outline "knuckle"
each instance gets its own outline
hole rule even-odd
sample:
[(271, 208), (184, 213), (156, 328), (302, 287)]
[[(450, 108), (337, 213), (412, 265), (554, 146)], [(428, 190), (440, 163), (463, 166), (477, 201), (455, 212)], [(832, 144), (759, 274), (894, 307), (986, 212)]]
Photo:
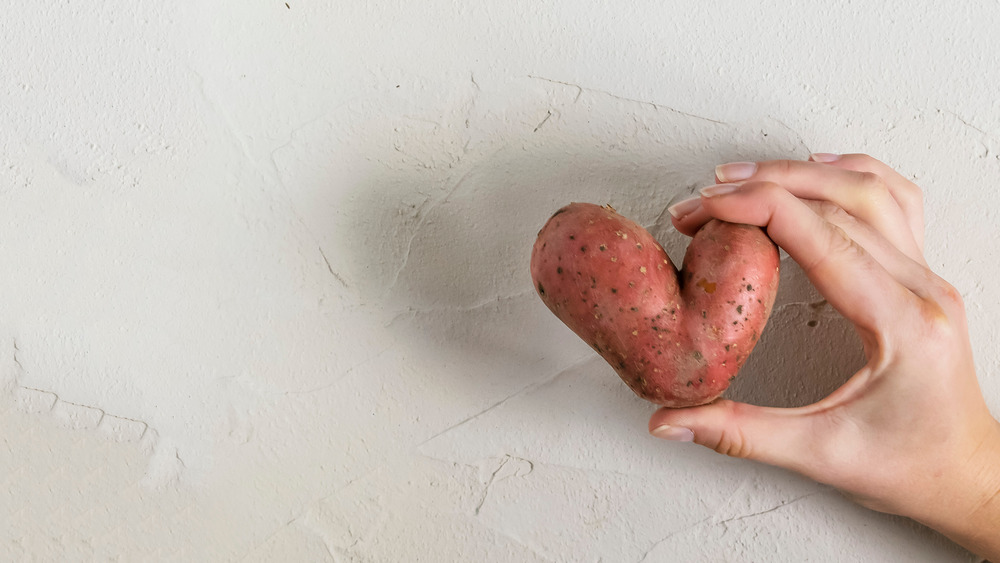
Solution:
[(888, 193), (888, 186), (884, 179), (879, 174), (868, 171), (858, 172), (858, 183), (861, 188), (867, 192), (873, 193), (878, 196)]
[(772, 182), (761, 182), (754, 185), (753, 189), (758, 192), (759, 195), (769, 201), (773, 201), (778, 198), (781, 197), (786, 190), (779, 184)]
[(751, 454), (750, 443), (738, 428), (731, 428), (721, 432), (718, 442), (711, 448), (718, 453), (731, 457), (738, 458), (749, 458)]
[(933, 274), (933, 285), (935, 292), (935, 298), (946, 312), (953, 314), (960, 313), (964, 313), (965, 308), (963, 299), (960, 292), (952, 285), (936, 275)]
[(931, 273), (931, 297), (925, 300), (920, 312), (920, 325), (929, 345), (935, 348), (939, 355), (947, 356), (953, 352), (955, 341), (962, 338), (964, 333), (965, 313), (963, 297), (955, 287)]
[(865, 254), (864, 249), (839, 225), (833, 224), (828, 237), (828, 254), (832, 256), (836, 255), (853, 254)]
[(791, 160), (783, 159), (781, 160), (776, 160), (768, 162), (768, 166), (771, 170), (770, 171), (779, 175), (786, 175), (792, 173), (794, 164)]
[(855, 220), (854, 218), (841, 207), (834, 203), (825, 200), (819, 202), (816, 208), (817, 212), (821, 217), (829, 222), (839, 225)]
[(826, 234), (825, 252), (821, 252), (810, 261), (802, 262), (801, 265), (804, 271), (811, 275), (823, 275), (822, 271), (834, 265), (843, 263), (845, 260), (860, 267), (866, 267), (867, 252), (840, 226), (831, 222)]
[(752, 453), (751, 443), (742, 430), (739, 423), (744, 407), (741, 403), (735, 402), (725, 399), (720, 399), (710, 406), (716, 410), (721, 429), (716, 439), (711, 443), (704, 444), (716, 452), (730, 457), (741, 458), (750, 458)]
[(856, 196), (861, 204), (869, 207), (880, 208), (884, 207), (893, 198), (887, 183), (880, 175), (872, 172), (864, 171), (858, 173), (856, 185)]

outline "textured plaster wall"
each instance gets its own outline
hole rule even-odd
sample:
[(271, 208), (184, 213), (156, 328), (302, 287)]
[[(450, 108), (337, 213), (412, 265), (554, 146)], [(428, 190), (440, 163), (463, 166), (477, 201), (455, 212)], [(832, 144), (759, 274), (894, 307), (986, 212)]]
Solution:
[[(0, 23), (0, 528), (1, 560), (497, 561), (971, 561), (972, 556), (919, 525), (855, 507), (835, 492), (787, 472), (648, 437), (644, 425), (653, 407), (635, 398), (600, 359), (547, 312), (533, 293), (526, 264), (534, 234), (551, 212), (569, 200), (608, 203), (647, 226), (678, 259), (687, 243), (669, 227), (665, 207), (711, 181), (714, 164), (730, 160), (805, 156), (811, 151), (872, 153), (926, 188), (928, 261), (965, 296), (982, 386), (995, 413), (1000, 411), (996, 226), (1000, 161), (998, 2), (883, 2), (873, 3), (501, 1), (341, 2), (113, 2), (6, 3)], [(778, 306), (762, 342), (729, 395), (763, 404), (804, 405), (834, 388), (862, 362), (855, 336), (786, 259)]]

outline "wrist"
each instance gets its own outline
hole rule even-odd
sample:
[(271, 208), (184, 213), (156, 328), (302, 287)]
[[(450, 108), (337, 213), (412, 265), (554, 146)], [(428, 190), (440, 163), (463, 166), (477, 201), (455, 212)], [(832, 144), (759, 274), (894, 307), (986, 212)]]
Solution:
[(932, 492), (918, 507), (903, 514), (943, 534), (976, 554), (1000, 561), (1000, 424), (990, 418), (990, 423), (981, 440), (972, 447), (971, 454), (959, 457), (949, 464), (927, 484)]

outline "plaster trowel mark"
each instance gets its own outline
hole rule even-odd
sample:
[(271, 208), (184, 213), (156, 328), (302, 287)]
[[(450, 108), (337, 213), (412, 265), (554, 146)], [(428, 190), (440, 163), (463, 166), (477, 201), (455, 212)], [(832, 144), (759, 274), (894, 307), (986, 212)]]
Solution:
[(510, 460), (510, 456), (505, 456), (499, 466), (494, 470), (485, 486), (482, 497), (475, 509), (474, 513), (478, 515), (488, 496), (490, 488), (495, 481), (497, 475)]
[[(60, 419), (79, 430), (98, 430), (107, 434), (120, 441), (142, 441), (150, 431), (149, 425), (144, 421), (123, 416), (109, 414), (103, 409), (99, 407), (65, 400), (53, 391), (21, 384), (15, 376), (11, 390), (20, 406), (21, 411), (33, 414), (43, 414)], [(25, 369), (19, 358), (21, 348), (16, 339), (12, 339), (12, 361), (17, 367), (17, 371), (23, 373)]]
[(528, 75), (529, 78), (567, 86), (573, 87), (578, 89), (578, 93), (574, 101), (576, 104), (584, 90), (627, 102), (636, 103), (650, 106), (658, 110), (663, 110), (688, 117), (710, 122), (721, 125), (728, 125), (728, 123), (703, 116), (682, 111), (675, 108), (657, 103), (620, 96), (603, 90), (581, 86), (577, 84), (556, 80), (534, 75)]
[(551, 117), (552, 115), (552, 111), (548, 109), (546, 117), (542, 119), (542, 121), (534, 128), (533, 132), (537, 132)]
[(345, 288), (348, 288), (346, 281), (333, 269), (324, 251), (323, 250), (322, 246), (318, 246), (319, 251), (322, 258), (329, 272), (335, 279), (338, 282)]
[(725, 524), (746, 519), (753, 518), (779, 510), (789, 506), (805, 499), (827, 492), (828, 491), (817, 491), (799, 496), (789, 500), (783, 501), (779, 504), (764, 510), (747, 514), (735, 516), (719, 522), (719, 524)]
[(482, 496), (474, 510), (475, 515), (479, 514), (488, 496), (492, 486), (498, 482), (513, 477), (522, 477), (528, 474), (533, 470), (534, 466), (532, 462), (524, 459), (514, 457), (508, 454), (505, 454), (498, 466), (491, 474), (489, 479), (485, 485)]
[(18, 357), (18, 353), (20, 350), (17, 343), (17, 339), (13, 339), (13, 352), (12, 357), (13, 361), (20, 371), (24, 370), (23, 366), (20, 362)]

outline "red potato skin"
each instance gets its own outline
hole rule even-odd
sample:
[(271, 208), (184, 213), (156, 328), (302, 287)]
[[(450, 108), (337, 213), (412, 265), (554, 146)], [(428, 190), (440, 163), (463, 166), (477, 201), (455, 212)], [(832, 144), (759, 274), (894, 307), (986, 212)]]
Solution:
[(533, 247), (530, 267), (535, 289), (548, 308), (607, 361), (631, 389), (642, 398), (667, 407), (685, 407), (709, 403), (726, 390), (756, 344), (774, 305), (780, 273), (778, 249), (760, 228), (712, 220), (697, 232), (689, 246), (679, 274), (659, 243), (643, 228), (610, 208), (586, 203), (573, 203), (557, 211), (542, 228)]

